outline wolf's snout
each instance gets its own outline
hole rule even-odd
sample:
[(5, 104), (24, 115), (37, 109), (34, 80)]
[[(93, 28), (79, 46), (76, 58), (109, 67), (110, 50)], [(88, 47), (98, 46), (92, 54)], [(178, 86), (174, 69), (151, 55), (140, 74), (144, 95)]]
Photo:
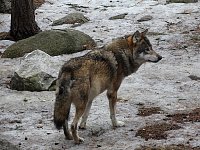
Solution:
[(159, 62), (162, 58), (162, 56), (158, 55), (158, 60)]
[(159, 62), (162, 58), (162, 56), (161, 56), (157, 54), (156, 56), (156, 60), (154, 61), (149, 61), (152, 62), (156, 63)]

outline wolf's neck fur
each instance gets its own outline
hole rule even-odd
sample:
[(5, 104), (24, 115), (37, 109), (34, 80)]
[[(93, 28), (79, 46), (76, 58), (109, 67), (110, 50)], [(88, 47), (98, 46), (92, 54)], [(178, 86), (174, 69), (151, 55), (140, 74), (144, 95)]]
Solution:
[(107, 45), (106, 50), (111, 51), (113, 52), (115, 57), (118, 64), (118, 71), (122, 71), (123, 72), (125, 76), (127, 76), (138, 70), (138, 69), (142, 64), (137, 63), (133, 58), (133, 45), (128, 44), (127, 39), (124, 38), (124, 39), (117, 40), (112, 43), (113, 44)]

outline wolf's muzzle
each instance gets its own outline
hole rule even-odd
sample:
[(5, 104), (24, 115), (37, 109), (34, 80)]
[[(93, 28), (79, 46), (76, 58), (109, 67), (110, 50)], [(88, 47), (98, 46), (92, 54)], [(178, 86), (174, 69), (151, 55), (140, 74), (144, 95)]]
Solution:
[(158, 55), (158, 60), (159, 62), (162, 58), (162, 56)]
[(157, 56), (158, 59), (155, 61), (149, 61), (155, 63), (159, 62), (162, 58), (162, 56), (158, 55)]

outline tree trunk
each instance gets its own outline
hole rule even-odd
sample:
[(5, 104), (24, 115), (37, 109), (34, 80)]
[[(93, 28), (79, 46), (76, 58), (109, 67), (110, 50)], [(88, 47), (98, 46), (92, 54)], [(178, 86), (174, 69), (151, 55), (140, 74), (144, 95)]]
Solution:
[(19, 40), (27, 38), (36, 34), (39, 32), (40, 32), (40, 28), (38, 27), (36, 22), (35, 19), (34, 9), (33, 0), (12, 0), (11, 3), (12, 10), (11, 13), (11, 27), (10, 34), (14, 39), (15, 40)]

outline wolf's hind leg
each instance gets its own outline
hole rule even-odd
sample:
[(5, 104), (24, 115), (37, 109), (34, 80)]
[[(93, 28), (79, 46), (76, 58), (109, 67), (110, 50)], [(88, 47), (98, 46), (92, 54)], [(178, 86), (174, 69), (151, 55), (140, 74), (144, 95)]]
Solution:
[(116, 116), (116, 109), (117, 95), (117, 91), (108, 91), (107, 94), (107, 96), (109, 100), (110, 113), (110, 117), (112, 122), (112, 124), (114, 128), (119, 127), (125, 126), (124, 122), (120, 121), (117, 121)]
[(85, 111), (82, 117), (81, 124), (80, 122), (79, 128), (82, 129), (86, 129), (86, 125), (87, 119), (89, 115), (90, 110), (92, 105), (92, 100), (89, 100), (91, 101), (87, 101), (89, 102), (87, 103)]
[[(93, 99), (101, 92), (95, 88), (91, 88), (89, 94), (88, 98), (88, 102), (87, 102), (85, 111), (82, 117), (82, 118), (79, 128), (82, 129), (86, 129), (86, 125), (87, 119), (89, 115), (89, 114), (92, 104)], [(94, 85), (93, 87), (95, 87)]]
[(77, 125), (79, 120), (83, 114), (83, 113), (85, 109), (85, 105), (83, 103), (84, 106), (79, 107), (81, 106), (76, 106), (76, 111), (75, 116), (71, 125), (71, 129), (73, 138), (76, 144), (79, 144), (85, 141), (84, 140), (83, 138), (79, 137), (77, 129)]
[(64, 135), (65, 133), (65, 138), (69, 140), (73, 140), (73, 138), (69, 130), (68, 123), (68, 121), (66, 119), (64, 126), (63, 124)]

